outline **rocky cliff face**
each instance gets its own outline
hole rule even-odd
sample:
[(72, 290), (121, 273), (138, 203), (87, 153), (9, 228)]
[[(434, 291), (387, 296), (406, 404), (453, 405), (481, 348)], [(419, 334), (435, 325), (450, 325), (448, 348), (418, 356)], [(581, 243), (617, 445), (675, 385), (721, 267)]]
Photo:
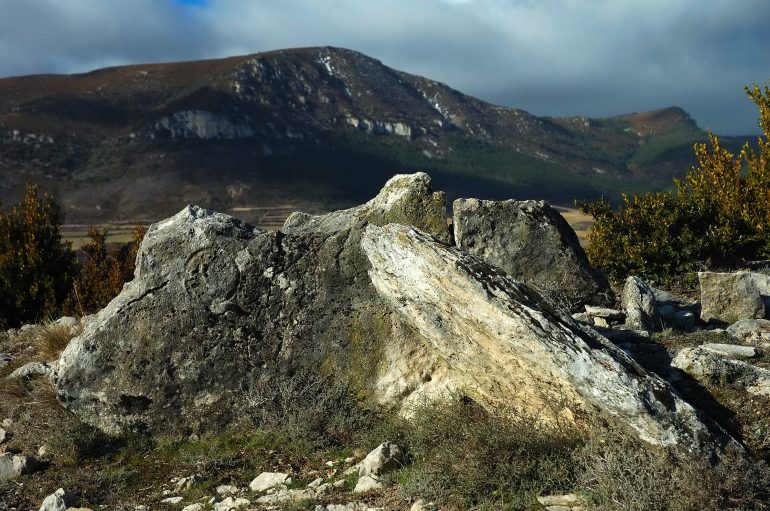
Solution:
[(224, 215), (191, 206), (149, 230), (140, 251), (135, 279), (65, 348), (56, 371), (56, 387), (60, 400), (83, 419), (108, 431), (136, 429), (159, 433), (174, 431), (204, 431), (245, 417), (293, 380), (318, 383), (307, 387), (306, 398), (330, 383), (341, 384), (359, 404), (396, 407), (408, 415), (411, 403), (461, 393), (489, 408), (502, 404), (546, 421), (567, 420), (583, 423), (584, 416), (607, 415), (650, 444), (711, 454), (735, 442), (676, 395), (665, 382), (641, 369), (606, 339), (577, 325), (531, 288), (508, 277), (503, 271), (448, 244), (442, 195), (433, 192), (426, 174), (394, 177), (376, 198), (360, 207), (323, 216), (294, 215), (283, 232), (264, 232)]

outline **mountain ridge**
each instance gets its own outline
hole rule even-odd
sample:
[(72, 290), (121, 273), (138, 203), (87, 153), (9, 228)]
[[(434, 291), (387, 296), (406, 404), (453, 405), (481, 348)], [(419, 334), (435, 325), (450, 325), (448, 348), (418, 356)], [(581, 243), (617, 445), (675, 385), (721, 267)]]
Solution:
[(440, 82), (393, 69), (362, 53), (334, 47), (309, 47), (198, 61), (111, 67), (74, 75), (37, 75), (0, 79), (0, 202), (10, 204), (28, 180), (59, 194), (70, 222), (96, 222), (162, 218), (189, 201), (229, 211), (289, 204), (315, 212), (359, 201), (395, 172), (430, 170), (441, 187), (448, 189), (450, 198), (466, 194), (490, 197), (544, 198), (561, 203), (630, 191), (665, 187), (692, 164), (692, 143), (706, 138), (688, 114), (677, 107), (600, 119), (584, 117), (538, 117), (518, 108), (497, 106), (464, 94)]

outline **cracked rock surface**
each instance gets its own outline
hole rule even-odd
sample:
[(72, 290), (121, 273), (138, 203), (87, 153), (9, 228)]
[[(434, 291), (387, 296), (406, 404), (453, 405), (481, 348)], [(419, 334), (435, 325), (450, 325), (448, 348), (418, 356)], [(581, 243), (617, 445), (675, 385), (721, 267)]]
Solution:
[(105, 431), (144, 430), (154, 433), (195, 433), (215, 429), (264, 409), (280, 389), (295, 386), (306, 400), (328, 385), (339, 383), (360, 401), (398, 407), (407, 414), (410, 404), (460, 391), (484, 406), (503, 404), (547, 421), (562, 418), (577, 420), (585, 414), (606, 414), (650, 444), (710, 454), (736, 442), (705, 419), (657, 377), (647, 373), (601, 335), (581, 327), (527, 285), (515, 281), (498, 268), (446, 244), (443, 195), (432, 192), (427, 174), (393, 177), (377, 197), (362, 207), (318, 217), (295, 215), (282, 232), (264, 232), (228, 216), (192, 206), (150, 228), (139, 251), (135, 277), (109, 305), (86, 324), (85, 331), (68, 345), (57, 364), (54, 379), (60, 401), (83, 419)]

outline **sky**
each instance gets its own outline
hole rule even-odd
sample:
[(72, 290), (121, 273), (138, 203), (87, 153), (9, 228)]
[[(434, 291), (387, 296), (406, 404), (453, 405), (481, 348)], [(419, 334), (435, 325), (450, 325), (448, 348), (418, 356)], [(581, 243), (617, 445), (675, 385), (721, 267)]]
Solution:
[(524, 109), (536, 115), (601, 117), (673, 106), (685, 108), (703, 128), (722, 134), (758, 134), (756, 106), (745, 97), (743, 86), (770, 81), (770, 0), (0, 0), (0, 76), (46, 73), (78, 73), (105, 66), (222, 57), (299, 46), (339, 46), (363, 52), (392, 67), (441, 81), (463, 92), (494, 103)]

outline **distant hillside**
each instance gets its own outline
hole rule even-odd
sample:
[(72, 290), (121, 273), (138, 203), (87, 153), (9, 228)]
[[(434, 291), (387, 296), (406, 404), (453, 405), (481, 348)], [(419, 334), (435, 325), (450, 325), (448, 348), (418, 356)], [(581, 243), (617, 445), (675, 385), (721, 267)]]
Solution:
[(151, 221), (171, 214), (190, 201), (259, 222), (293, 208), (317, 211), (362, 201), (373, 195), (392, 173), (418, 170), (430, 171), (436, 186), (455, 196), (542, 198), (564, 204), (576, 198), (617, 197), (619, 192), (668, 187), (671, 176), (683, 174), (692, 163), (692, 144), (706, 136), (683, 110), (676, 108), (604, 119), (536, 117), (522, 110), (491, 105), (432, 80), (394, 70), (365, 55), (348, 50), (324, 47), (286, 50), (215, 60), (109, 68), (78, 75), (43, 75), (0, 79), (0, 205), (14, 202), (25, 182), (32, 181), (58, 193), (69, 222)]

